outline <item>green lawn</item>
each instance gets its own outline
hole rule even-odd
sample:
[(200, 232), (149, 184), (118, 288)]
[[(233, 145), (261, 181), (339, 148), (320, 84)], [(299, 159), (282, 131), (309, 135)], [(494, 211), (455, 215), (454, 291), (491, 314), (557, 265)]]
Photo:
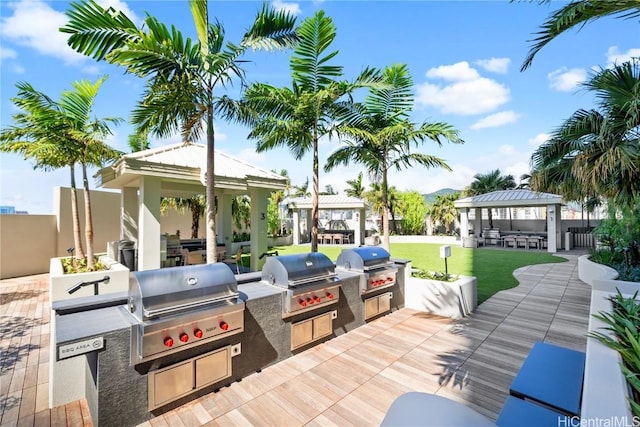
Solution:
[[(451, 246), (452, 255), (448, 260), (448, 273), (475, 276), (478, 282), (478, 304), (483, 302), (497, 292), (514, 287), (519, 283), (513, 276), (513, 271), (520, 267), (535, 264), (565, 262), (563, 258), (553, 256), (546, 252), (532, 250), (528, 251), (478, 249), (463, 248), (456, 246)], [(391, 253), (394, 258), (410, 259), (413, 267), (433, 271), (444, 271), (444, 260), (439, 257), (440, 244), (399, 243), (391, 245)], [(309, 252), (309, 245), (276, 247), (280, 255)], [(335, 262), (342, 248), (341, 246), (319, 245), (319, 251), (325, 254)]]

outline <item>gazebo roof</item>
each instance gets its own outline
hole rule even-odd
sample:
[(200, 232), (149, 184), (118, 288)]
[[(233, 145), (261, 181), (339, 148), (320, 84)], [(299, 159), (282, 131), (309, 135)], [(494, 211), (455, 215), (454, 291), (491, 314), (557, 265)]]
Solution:
[(554, 194), (538, 192), (524, 189), (515, 189), (511, 190), (501, 190), (461, 199), (454, 202), (455, 208), (482, 208), (505, 207), (521, 207), (544, 206), (563, 203), (562, 196)]
[[(122, 188), (129, 185), (143, 176), (153, 176), (162, 178), (166, 181), (187, 182), (201, 186), (206, 184), (206, 158), (207, 146), (200, 144), (187, 144), (179, 143), (124, 155), (110, 166), (101, 169), (94, 175), (97, 187), (114, 188)], [(278, 190), (286, 188), (286, 178), (273, 172), (262, 169), (215, 149), (215, 188), (226, 188), (236, 190), (245, 190), (249, 187), (258, 187)]]
[[(365, 209), (367, 205), (363, 199), (342, 195), (319, 195), (319, 209)], [(299, 209), (312, 209), (312, 198), (304, 198), (294, 198), (290, 199), (288, 204), (290, 208)]]

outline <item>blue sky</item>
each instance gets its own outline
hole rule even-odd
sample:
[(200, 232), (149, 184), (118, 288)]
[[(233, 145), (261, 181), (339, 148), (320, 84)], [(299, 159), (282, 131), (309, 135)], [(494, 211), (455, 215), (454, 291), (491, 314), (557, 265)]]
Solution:
[[(578, 86), (593, 70), (640, 54), (640, 26), (636, 20), (606, 18), (560, 36), (538, 54), (531, 68), (521, 73), (519, 68), (528, 51), (533, 34), (550, 13), (565, 3), (555, 1), (541, 6), (538, 2), (480, 1), (324, 1), (294, 2), (274, 1), (273, 6), (294, 12), (300, 21), (322, 8), (334, 21), (338, 34), (333, 47), (340, 51), (333, 63), (343, 65), (346, 79), (353, 79), (365, 66), (382, 67), (394, 63), (407, 63), (415, 83), (414, 121), (446, 121), (458, 129), (466, 144), (438, 146), (428, 141), (419, 151), (443, 157), (454, 172), (418, 167), (391, 175), (390, 182), (401, 190), (417, 190), (424, 193), (446, 187), (461, 189), (472, 181), (473, 175), (498, 168), (517, 177), (529, 171), (529, 156), (552, 130), (579, 108), (593, 108), (595, 99)], [(4, 1), (0, 2), (1, 126), (11, 125), (11, 116), (17, 112), (10, 100), (16, 93), (15, 82), (25, 81), (55, 99), (76, 80), (88, 79), (94, 81), (104, 74), (110, 75), (96, 101), (94, 113), (97, 117), (128, 117), (143, 90), (144, 82), (136, 77), (124, 74), (122, 69), (82, 57), (67, 47), (65, 36), (57, 31), (66, 21), (67, 1)], [(69, 172), (65, 169), (52, 172), (34, 171), (31, 163), (18, 156), (1, 153), (0, 158), (0, 203), (36, 214), (52, 214), (52, 188), (69, 185)], [(218, 120), (216, 127), (218, 149), (267, 169), (287, 169), (295, 186), (311, 176), (311, 157), (296, 162), (284, 148), (259, 154), (254, 152), (255, 142), (247, 140), (248, 129)], [(100, 4), (116, 6), (139, 23), (147, 12), (167, 24), (175, 24), (185, 35), (195, 37), (187, 1), (138, 1), (98, 0)], [(267, 53), (259, 52), (248, 55), (247, 79), (281, 86), (290, 85), (289, 52)], [(209, 1), (210, 15), (220, 20), (226, 28), (228, 40), (237, 41), (262, 4), (258, 2)], [(328, 184), (341, 191), (346, 187), (346, 180), (355, 178), (361, 167), (355, 165), (320, 175), (321, 188)], [(132, 128), (126, 123), (115, 128), (109, 144), (124, 151)], [(322, 140), (319, 157), (324, 158), (341, 143), (336, 140)], [(163, 140), (152, 140), (153, 147), (179, 142), (179, 136)], [(237, 95), (237, 88), (232, 88), (230, 94)]]

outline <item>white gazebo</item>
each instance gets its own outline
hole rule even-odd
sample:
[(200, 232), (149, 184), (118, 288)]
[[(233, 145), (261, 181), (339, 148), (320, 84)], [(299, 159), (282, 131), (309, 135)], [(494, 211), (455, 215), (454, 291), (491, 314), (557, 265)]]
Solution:
[(478, 233), (482, 228), (482, 209), (522, 207), (546, 207), (547, 215), (547, 252), (555, 253), (561, 246), (561, 207), (563, 203), (561, 195), (538, 192), (522, 189), (496, 191), (461, 199), (454, 202), (454, 206), (460, 209), (461, 218), (460, 222), (461, 238), (469, 237), (469, 209), (475, 209), (474, 230)]
[[(367, 204), (363, 199), (342, 195), (319, 195), (319, 210), (354, 210), (354, 221), (356, 225), (354, 228), (354, 244), (359, 245), (364, 244), (366, 212)], [(303, 210), (305, 213), (306, 232), (310, 232), (312, 220), (312, 198), (295, 198), (288, 201), (288, 206), (293, 212), (293, 245), (301, 244), (301, 234), (305, 233), (301, 228), (301, 223), (300, 218)]]
[[(95, 174), (96, 186), (121, 190), (121, 239), (136, 241), (138, 250), (138, 270), (147, 270), (161, 268), (161, 253), (160, 202), (162, 197), (188, 198), (206, 192), (206, 146), (199, 144), (185, 144), (179, 143), (124, 155), (112, 165), (101, 169)], [(267, 209), (269, 196), (272, 191), (283, 190), (286, 186), (286, 178), (274, 173), (257, 167), (222, 152), (215, 151), (215, 191), (217, 198), (217, 209), (216, 234), (218, 242), (226, 246), (227, 253), (231, 253), (232, 227), (231, 202), (233, 195), (248, 194), (251, 198), (251, 269), (255, 271), (260, 269), (265, 259), (259, 260), (259, 255), (267, 250)]]

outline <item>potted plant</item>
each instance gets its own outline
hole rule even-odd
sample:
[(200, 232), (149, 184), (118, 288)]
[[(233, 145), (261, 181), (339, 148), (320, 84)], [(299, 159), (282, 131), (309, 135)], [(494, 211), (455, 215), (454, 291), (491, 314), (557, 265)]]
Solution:
[(441, 272), (435, 272), (415, 269), (405, 283), (405, 307), (456, 319), (459, 319), (471, 313), (477, 306), (477, 281), (475, 277), (463, 276)]

